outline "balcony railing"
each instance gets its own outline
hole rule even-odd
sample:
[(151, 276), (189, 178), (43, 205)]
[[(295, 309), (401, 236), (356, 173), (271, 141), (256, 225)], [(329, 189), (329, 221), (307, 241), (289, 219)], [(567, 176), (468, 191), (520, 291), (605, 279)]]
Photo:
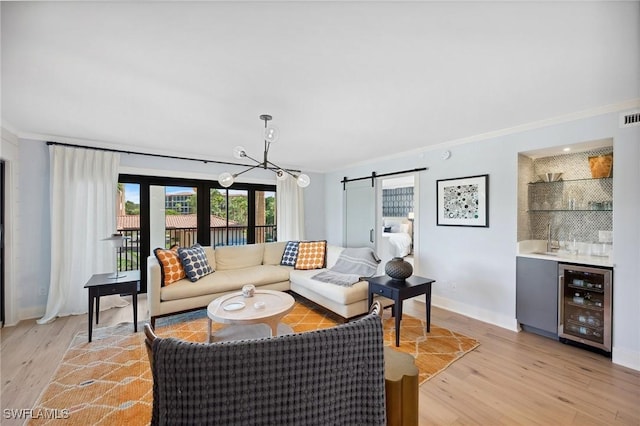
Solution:
[[(117, 230), (126, 237), (125, 242), (118, 255), (118, 260), (119, 270), (123, 271), (140, 269), (140, 229)], [(210, 237), (211, 245), (215, 247), (229, 245), (242, 245), (247, 244), (247, 238), (248, 226), (232, 226), (228, 227), (210, 227)], [(178, 243), (182, 247), (189, 247), (197, 242), (197, 228), (171, 228), (165, 230), (165, 248), (169, 248)], [(263, 225), (261, 226), (255, 226), (255, 243), (272, 242), (277, 241), (276, 236), (276, 225)]]
[(140, 249), (139, 245), (140, 237), (140, 229), (135, 229), (133, 230), (119, 230), (117, 231), (127, 238), (125, 238), (123, 247), (120, 250), (118, 254), (118, 265), (120, 271), (135, 270), (140, 269)]

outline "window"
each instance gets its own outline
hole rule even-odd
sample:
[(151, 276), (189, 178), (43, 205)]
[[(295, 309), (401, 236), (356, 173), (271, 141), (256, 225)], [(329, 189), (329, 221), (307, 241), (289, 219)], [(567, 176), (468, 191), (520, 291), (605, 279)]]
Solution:
[(128, 237), (119, 257), (119, 270), (141, 270), (141, 291), (146, 291), (146, 259), (156, 247), (170, 248), (174, 243), (186, 248), (197, 242), (205, 246), (238, 245), (260, 242), (276, 241), (275, 185), (236, 184), (231, 188), (223, 188), (217, 182), (196, 180), (131, 175), (120, 175), (119, 184), (120, 198), (118, 216), (118, 231)]
[(258, 243), (276, 241), (275, 204), (275, 191), (254, 187), (244, 189), (210, 188), (210, 216), (211, 242), (212, 246), (227, 245), (240, 245), (250, 243)]
[(133, 183), (122, 183), (118, 183), (117, 222), (117, 231), (126, 237), (123, 247), (118, 251), (118, 271), (135, 270), (140, 269), (140, 185)]
[(255, 224), (256, 242), (272, 242), (277, 240), (276, 227), (276, 195), (275, 191), (255, 191)]

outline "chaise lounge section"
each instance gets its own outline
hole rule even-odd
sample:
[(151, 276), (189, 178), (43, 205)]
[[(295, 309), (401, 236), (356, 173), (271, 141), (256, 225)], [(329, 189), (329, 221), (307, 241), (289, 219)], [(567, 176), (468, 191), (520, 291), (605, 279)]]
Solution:
[[(359, 316), (367, 312), (369, 308), (368, 303), (368, 281), (360, 281), (349, 287), (344, 287), (334, 284), (321, 282), (312, 278), (322, 270), (290, 270), (290, 287), (293, 292), (333, 312), (346, 319), (348, 319)], [(335, 265), (341, 252), (343, 251), (343, 247), (327, 245), (327, 269)], [(380, 299), (381, 303), (386, 306), (390, 303), (388, 299)]]

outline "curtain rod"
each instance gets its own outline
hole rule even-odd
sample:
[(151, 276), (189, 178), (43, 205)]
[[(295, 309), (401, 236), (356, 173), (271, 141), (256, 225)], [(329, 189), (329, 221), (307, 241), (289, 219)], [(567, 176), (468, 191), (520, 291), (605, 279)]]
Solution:
[(381, 174), (376, 174), (376, 172), (372, 172), (370, 176), (354, 178), (349, 179), (345, 176), (341, 182), (343, 185), (343, 190), (346, 190), (346, 183), (356, 181), (362, 180), (371, 179), (371, 183), (372, 187), (374, 186), (375, 178), (395, 175), (413, 172), (418, 172), (428, 170), (428, 167), (421, 167), (423, 168), (418, 168), (400, 171)]
[[(154, 157), (172, 159), (202, 162), (205, 164), (211, 163), (235, 166), (249, 167), (252, 166), (242, 163), (228, 162), (216, 160), (209, 160), (185, 157), (141, 152), (121, 150), (101, 147), (95, 147), (73, 144), (49, 141), (47, 141), (46, 145), (54, 145), (77, 148), (99, 150), (97, 151), (102, 151), (119, 153)], [(286, 169), (293, 172), (300, 172), (299, 170)], [(269, 167), (270, 170), (275, 168)]]

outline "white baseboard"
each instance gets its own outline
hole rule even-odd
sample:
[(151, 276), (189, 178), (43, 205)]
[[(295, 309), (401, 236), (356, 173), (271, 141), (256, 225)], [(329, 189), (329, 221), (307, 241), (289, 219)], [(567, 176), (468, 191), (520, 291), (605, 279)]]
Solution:
[[(490, 311), (439, 296), (432, 295), (432, 306), (434, 306), (466, 316), (477, 320), (498, 326), (512, 331), (519, 332), (520, 330), (516, 319), (512, 318)], [(413, 299), (420, 302), (425, 303), (425, 296), (420, 296)]]
[(635, 370), (640, 371), (640, 352), (632, 351), (614, 346), (612, 349), (612, 363), (620, 365)]
[(18, 313), (19, 321), (33, 319), (38, 319), (43, 317), (46, 309), (43, 307), (32, 307), (28, 308), (24, 308), (20, 309)]

